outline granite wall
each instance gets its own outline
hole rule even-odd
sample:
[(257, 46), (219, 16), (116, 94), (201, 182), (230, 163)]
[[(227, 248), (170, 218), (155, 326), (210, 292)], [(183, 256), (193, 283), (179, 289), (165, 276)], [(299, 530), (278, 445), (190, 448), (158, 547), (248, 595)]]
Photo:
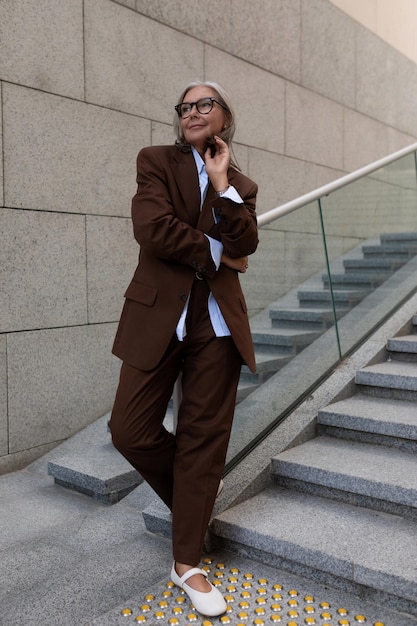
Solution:
[[(129, 219), (131, 198), (135, 191), (135, 157), (142, 145), (172, 143), (172, 107), (182, 86), (195, 78), (216, 80), (229, 90), (237, 110), (236, 154), (243, 170), (260, 184), (258, 208), (261, 213), (417, 139), (417, 65), (326, 0), (212, 0), (209, 4), (194, 0), (1, 0), (0, 5), (0, 152), (3, 160), (0, 175), (0, 473), (23, 466), (110, 409), (120, 366), (110, 351), (124, 292), (138, 257)], [(275, 295), (322, 267), (317, 216), (307, 212), (288, 217), (261, 233), (261, 250), (244, 282), (251, 311), (259, 307), (259, 287), (273, 280)], [(360, 238), (341, 217), (335, 229), (333, 255), (354, 245)]]

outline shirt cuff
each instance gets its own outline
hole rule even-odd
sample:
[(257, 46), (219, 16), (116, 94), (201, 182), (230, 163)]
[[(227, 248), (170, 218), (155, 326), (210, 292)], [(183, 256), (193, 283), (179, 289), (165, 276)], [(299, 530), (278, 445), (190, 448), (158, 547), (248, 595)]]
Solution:
[(243, 200), (239, 194), (234, 186), (229, 186), (228, 189), (219, 197), (229, 199), (236, 203), (243, 204)]
[(219, 269), (223, 252), (223, 244), (219, 241), (205, 234), (205, 235), (209, 241), (210, 246), (210, 250), (212, 258), (217, 270)]

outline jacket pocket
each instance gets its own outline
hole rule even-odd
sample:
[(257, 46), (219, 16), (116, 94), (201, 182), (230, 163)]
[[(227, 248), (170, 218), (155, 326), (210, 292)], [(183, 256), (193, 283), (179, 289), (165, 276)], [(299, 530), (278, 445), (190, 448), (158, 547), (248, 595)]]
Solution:
[(124, 295), (128, 299), (145, 305), (150, 307), (154, 305), (157, 295), (157, 289), (148, 286), (137, 282), (132, 281), (128, 287)]

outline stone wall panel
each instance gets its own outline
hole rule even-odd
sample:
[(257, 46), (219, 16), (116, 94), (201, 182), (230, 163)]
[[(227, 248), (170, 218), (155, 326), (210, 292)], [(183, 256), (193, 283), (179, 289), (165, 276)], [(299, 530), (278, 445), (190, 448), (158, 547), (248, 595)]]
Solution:
[(353, 107), (355, 102), (355, 37), (341, 37), (340, 33), (350, 31), (354, 32), (355, 22), (345, 14), (330, 5), (327, 0), (302, 0), (302, 18), (301, 49), (302, 61), (301, 84), (346, 106)]
[(394, 86), (396, 97), (396, 110), (395, 127), (413, 135), (417, 137), (417, 65), (411, 61), (402, 57), (398, 52), (396, 56), (398, 60)]
[[(198, 0), (187, 0), (181, 4), (181, 11), (175, 2), (166, 2), (166, 0), (136, 0), (136, 10), (141, 13), (159, 22), (170, 26), (199, 40), (208, 41), (213, 45), (225, 50), (226, 42), (231, 42), (233, 35), (233, 1), (213, 0), (208, 4), (202, 3)], [(219, 16), (221, 16), (221, 28), (219, 28)]]
[(176, 138), (174, 133), (172, 124), (165, 124), (156, 122), (152, 122), (151, 131), (151, 145), (168, 145), (173, 144)]
[(286, 135), (285, 154), (306, 161), (338, 169), (343, 169), (343, 107), (332, 101), (311, 91), (296, 85), (288, 83), (286, 87)]
[[(292, 0), (262, 0), (262, 2), (246, 2), (242, 0), (231, 0), (233, 24), (231, 46), (226, 40), (224, 49), (229, 51), (236, 56), (246, 60), (277, 75), (288, 78), (299, 83), (301, 75), (301, 50), (300, 41), (301, 15), (300, 2)], [(251, 36), (245, 36), (249, 28), (251, 32)]]
[(64, 439), (107, 412), (112, 405), (117, 382), (120, 362), (111, 353), (111, 347), (116, 328), (115, 324), (92, 325), (8, 334), (8, 377), (10, 452), (12, 453)]
[[(350, 109), (346, 109), (344, 113), (344, 169), (348, 171), (352, 171), (380, 159), (388, 154), (388, 139), (387, 128), (384, 124)], [(366, 142), (362, 141), (363, 137), (367, 138)]]
[[(259, 185), (257, 209), (259, 215), (295, 198), (311, 191), (341, 176), (343, 172), (320, 166), (301, 160), (281, 155), (274, 155), (250, 148), (250, 175)], [(270, 227), (282, 228), (280, 220)]]
[[(396, 73), (400, 71), (403, 58), (399, 53), (390, 49), (384, 42), (364, 28), (359, 26), (356, 30), (356, 98), (355, 102), (357, 110), (386, 124), (394, 126), (397, 118), (397, 99), (396, 92), (397, 82)], [(408, 128), (402, 128), (406, 132)]]
[(208, 4), (203, 4), (198, 0), (189, 0), (181, 3), (182, 11), (176, 3), (163, 0), (136, 0), (137, 11), (154, 19), (177, 29), (258, 66), (297, 81), (300, 75), (300, 3), (293, 0), (265, 0), (249, 3), (244, 0), (213, 0)]
[(174, 112), (173, 107), (181, 87), (190, 81), (203, 76), (203, 44), (192, 38), (128, 10), (121, 10), (117, 4), (100, 0), (85, 0), (85, 25), (86, 37), (85, 52), (86, 74), (86, 96), (88, 101), (117, 110), (136, 114), (146, 118), (171, 124)]
[(109, 215), (129, 215), (130, 200), (134, 191), (136, 154), (142, 146), (150, 144), (150, 122), (136, 117), (5, 83), (4, 88), (4, 158), (5, 206), (64, 212)]
[(408, 134), (403, 133), (394, 128), (388, 127), (387, 130), (387, 153), (390, 154), (396, 151), (415, 143), (416, 142), (416, 138)]
[(2, 243), (0, 252), (0, 332), (9, 332), (35, 328), (45, 328), (87, 323), (86, 263), (85, 246), (85, 220), (84, 216), (6, 209), (0, 209), (0, 231), (2, 235)]
[(88, 300), (88, 323), (100, 323), (118, 320), (124, 303), (124, 294), (135, 270), (138, 258), (139, 247), (133, 235), (132, 223), (130, 218), (116, 218), (96, 216), (87, 216), (87, 252)]
[(285, 81), (240, 59), (232, 57), (210, 46), (206, 46), (205, 61), (205, 75), (226, 88), (231, 98), (237, 118), (236, 141), (245, 144), (274, 152), (284, 152), (285, 104)]
[(83, 25), (83, 0), (73, 0), (66, 2), (59, 0), (11, 0), (0, 2), (0, 76), (3, 80), (28, 86), (78, 99), (84, 99)]

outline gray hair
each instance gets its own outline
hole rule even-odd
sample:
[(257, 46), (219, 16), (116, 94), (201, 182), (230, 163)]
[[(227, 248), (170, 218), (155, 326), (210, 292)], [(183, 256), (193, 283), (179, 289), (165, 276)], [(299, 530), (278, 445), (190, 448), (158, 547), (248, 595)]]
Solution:
[[(212, 81), (193, 81), (188, 84), (181, 92), (177, 100), (176, 104), (182, 103), (187, 93), (193, 88), (202, 86), (209, 88), (215, 93), (216, 97), (224, 108), (225, 115), (227, 122), (227, 126), (219, 133), (219, 137), (228, 145), (232, 152), (231, 166), (237, 169), (241, 168), (236, 164), (232, 146), (232, 142), (235, 131), (235, 113), (229, 96), (225, 90), (217, 83)], [(186, 151), (191, 150), (190, 146), (184, 137), (180, 117), (175, 112), (173, 125), (176, 136), (176, 144), (181, 150)]]

